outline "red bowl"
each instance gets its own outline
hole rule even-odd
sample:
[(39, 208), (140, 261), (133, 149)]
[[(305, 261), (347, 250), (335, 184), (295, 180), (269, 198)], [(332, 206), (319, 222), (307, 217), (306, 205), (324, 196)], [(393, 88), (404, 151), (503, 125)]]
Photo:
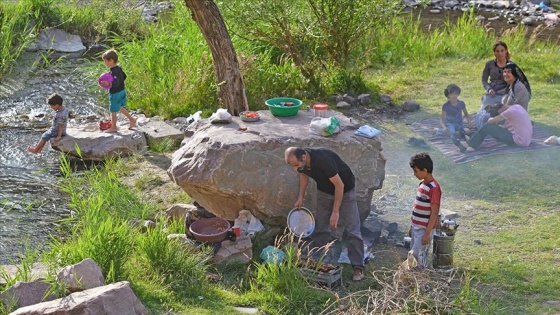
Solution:
[(189, 230), (196, 240), (206, 243), (215, 243), (223, 241), (226, 237), (227, 233), (231, 226), (227, 220), (217, 217), (211, 218), (202, 218), (194, 222), (190, 225)]

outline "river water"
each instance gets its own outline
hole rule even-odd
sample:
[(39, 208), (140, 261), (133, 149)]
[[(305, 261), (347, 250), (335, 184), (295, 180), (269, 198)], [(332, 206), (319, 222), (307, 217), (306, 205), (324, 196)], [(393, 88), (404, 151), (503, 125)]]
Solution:
[[(447, 21), (454, 23), (462, 16), (463, 12), (458, 10), (443, 10), (438, 13), (434, 13), (427, 9), (424, 10), (419, 9), (412, 11), (415, 17), (415, 21), (419, 16), (421, 20), (422, 29), (428, 32), (428, 31), (438, 27), (442, 27)], [(485, 20), (480, 21), (481, 26), (485, 28), (487, 31), (492, 33), (499, 37), (506, 31), (518, 26), (518, 24), (509, 24), (506, 19), (502, 17), (498, 19), (493, 20), (497, 15), (497, 13), (491, 11), (481, 10), (476, 13), (477, 16), (485, 17)], [(560, 25), (552, 26), (546, 26), (542, 21), (537, 23), (533, 26), (525, 26), (527, 32), (527, 36), (534, 36), (537, 40), (546, 41), (548, 40), (555, 43), (560, 43)], [(560, 0), (556, 1), (552, 1), (554, 5), (560, 5)], [(490, 52), (488, 56), (492, 56)]]
[(17, 259), (26, 247), (42, 249), (50, 234), (55, 234), (59, 220), (69, 216), (68, 199), (57, 187), (57, 182), (61, 178), (59, 164), (60, 153), (52, 150), (48, 143), (42, 153), (37, 156), (26, 151), (27, 146), (36, 144), (43, 131), (50, 126), (52, 109), (46, 103), (46, 97), (55, 92), (64, 97), (64, 105), (75, 113), (83, 115), (94, 114), (103, 114), (105, 97), (92, 81), (96, 79), (96, 67), (100, 62), (84, 58), (46, 62), (38, 54), (28, 53), (20, 60), (13, 72), (0, 83), (0, 263), (8, 263)]

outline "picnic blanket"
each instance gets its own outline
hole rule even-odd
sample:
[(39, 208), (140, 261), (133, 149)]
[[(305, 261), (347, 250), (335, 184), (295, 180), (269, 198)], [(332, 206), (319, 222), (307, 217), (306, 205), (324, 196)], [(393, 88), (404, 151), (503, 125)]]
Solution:
[(438, 149), (447, 157), (459, 164), (476, 160), (488, 156), (498, 154), (505, 154), (531, 150), (537, 150), (555, 148), (560, 148), (558, 145), (545, 145), (543, 141), (552, 135), (545, 130), (533, 125), (533, 135), (531, 143), (528, 147), (508, 146), (503, 143), (496, 140), (490, 136), (486, 138), (481, 146), (476, 150), (469, 150), (462, 154), (455, 145), (451, 141), (447, 135), (433, 135), (432, 132), (435, 128), (441, 127), (439, 118), (429, 118), (409, 124), (410, 129), (422, 136), (428, 141), (430, 145)]

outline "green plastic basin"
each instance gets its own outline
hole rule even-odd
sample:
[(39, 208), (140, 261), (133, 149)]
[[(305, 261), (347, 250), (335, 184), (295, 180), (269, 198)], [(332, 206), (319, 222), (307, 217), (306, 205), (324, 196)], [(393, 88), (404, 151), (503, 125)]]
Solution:
[(293, 98), (283, 97), (277, 98), (272, 98), (265, 101), (265, 105), (267, 105), (274, 116), (286, 117), (293, 116), (297, 115), (299, 109), (303, 103), (301, 100)]

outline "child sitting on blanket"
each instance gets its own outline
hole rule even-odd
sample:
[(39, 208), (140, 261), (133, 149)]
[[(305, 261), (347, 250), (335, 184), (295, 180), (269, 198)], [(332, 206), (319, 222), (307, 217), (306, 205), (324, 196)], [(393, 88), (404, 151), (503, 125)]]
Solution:
[(449, 100), (442, 105), (441, 124), (442, 128), (436, 129), (436, 134), (446, 134), (452, 138), (458, 138), (465, 139), (465, 128), (463, 124), (463, 113), (469, 124), (470, 122), (470, 118), (464, 102), (458, 99), (458, 97), (461, 91), (460, 87), (454, 84), (448, 85), (444, 91), (444, 94)]

